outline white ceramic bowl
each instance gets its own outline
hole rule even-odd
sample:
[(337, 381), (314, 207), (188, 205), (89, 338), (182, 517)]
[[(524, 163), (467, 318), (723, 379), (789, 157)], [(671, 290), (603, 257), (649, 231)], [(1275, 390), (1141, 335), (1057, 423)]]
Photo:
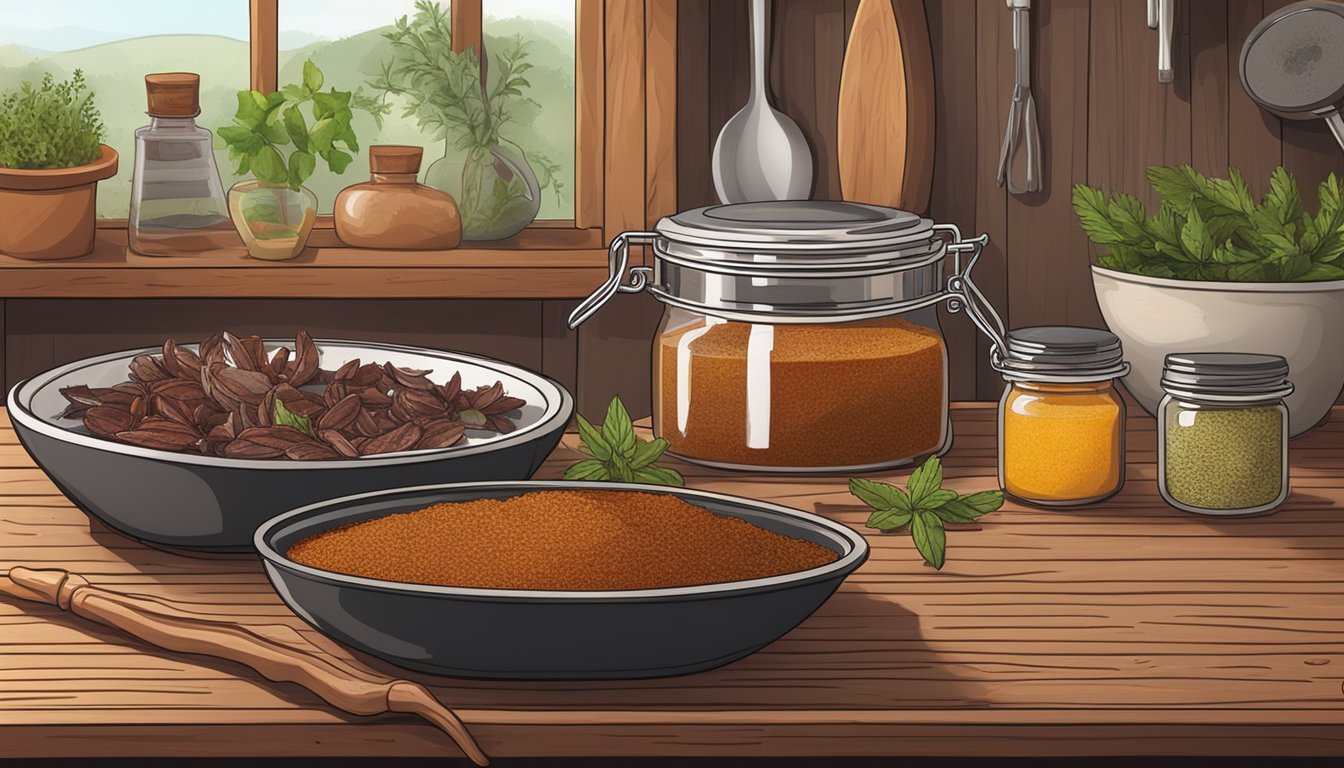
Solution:
[(1160, 380), (1165, 354), (1184, 352), (1236, 352), (1278, 354), (1286, 358), (1295, 392), (1285, 400), (1290, 413), (1290, 435), (1300, 435), (1322, 421), (1344, 388), (1344, 281), (1281, 283), (1244, 283), (1189, 281), (1135, 275), (1092, 266), (1095, 293), (1107, 327), (1121, 339), (1125, 358), (1133, 367), (1123, 384), (1149, 413), (1154, 413), (1163, 395)]

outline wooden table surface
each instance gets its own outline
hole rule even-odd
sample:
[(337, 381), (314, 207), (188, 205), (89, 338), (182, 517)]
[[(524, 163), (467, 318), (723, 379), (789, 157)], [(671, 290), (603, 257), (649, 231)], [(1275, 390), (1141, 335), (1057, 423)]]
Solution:
[[(491, 756), (1071, 755), (1098, 754), (1330, 755), (1344, 752), (1344, 519), (1344, 415), (1292, 444), (1292, 497), (1278, 514), (1254, 519), (1209, 521), (1164, 506), (1154, 485), (1154, 423), (1144, 415), (1130, 418), (1128, 484), (1120, 496), (1073, 512), (1008, 506), (978, 523), (949, 532), (948, 563), (940, 573), (923, 566), (906, 535), (869, 535), (873, 556), (821, 610), (789, 635), (746, 660), (699, 675), (643, 682), (510, 683), (419, 677), (459, 713)], [(185, 756), (458, 755), (445, 735), (406, 716), (364, 718), (340, 714), (297, 685), (272, 683), (233, 663), (162, 651), (58, 610), (0, 600), (0, 756)], [(156, 597), (250, 624), (285, 624), (316, 635), (279, 602), (252, 557), (178, 556), (145, 547), (89, 521), (32, 464), (5, 421), (0, 445), (0, 566), (54, 564), (90, 575), (96, 584)], [(843, 479), (752, 476), (681, 467), (695, 487), (779, 501), (861, 527), (866, 512), (846, 491)], [(964, 492), (994, 488), (994, 410), (986, 405), (955, 408), (956, 444), (945, 462), (949, 487)], [(556, 477), (576, 454), (564, 446), (539, 475)]]

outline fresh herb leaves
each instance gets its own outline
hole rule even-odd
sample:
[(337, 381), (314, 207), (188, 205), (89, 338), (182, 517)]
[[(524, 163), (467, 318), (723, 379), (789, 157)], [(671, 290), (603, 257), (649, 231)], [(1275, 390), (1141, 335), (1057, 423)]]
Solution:
[(943, 470), (937, 456), (930, 458), (912, 473), (904, 490), (889, 484), (862, 478), (851, 479), (849, 486), (852, 494), (873, 509), (866, 525), (886, 533), (907, 526), (917, 549), (925, 561), (939, 570), (945, 562), (946, 540), (945, 523), (968, 523), (1001, 507), (1004, 497), (1001, 491), (987, 491), (966, 495), (942, 488)]
[(684, 487), (684, 478), (674, 470), (653, 465), (668, 448), (668, 442), (661, 437), (648, 442), (636, 436), (631, 418), (620, 399), (616, 397), (612, 400), (600, 429), (594, 426), (581, 415), (576, 415), (581, 442), (580, 450), (592, 457), (580, 461), (565, 470), (564, 479), (571, 480), (634, 482)]
[(17, 88), (0, 94), (0, 167), (23, 169), (56, 169), (80, 166), (95, 161), (100, 155), (100, 143), (106, 132), (94, 100), (94, 94), (88, 90), (81, 70), (76, 69), (69, 80), (55, 83), (51, 74), (46, 74), (38, 85), (25, 81)]
[(309, 417), (294, 413), (288, 409), (280, 399), (276, 398), (274, 404), (274, 423), (278, 426), (287, 426), (312, 437), (313, 433)]
[(1227, 179), (1207, 178), (1187, 165), (1148, 167), (1147, 178), (1162, 198), (1159, 210), (1149, 219), (1142, 203), (1131, 195), (1115, 194), (1108, 198), (1103, 191), (1080, 184), (1073, 188), (1073, 205), (1080, 224), (1092, 242), (1107, 248), (1097, 261), (1100, 266), (1134, 274), (1183, 279), (1221, 281), (1318, 281), (1344, 278), (1344, 207), (1339, 180), (1332, 173), (1318, 186), (1319, 210), (1314, 216), (1304, 209), (1297, 181), (1282, 166), (1275, 169), (1270, 179), (1270, 187), (1257, 205), (1240, 173), (1232, 169)]
[[(310, 59), (303, 66), (302, 83), (285, 85), (280, 91), (264, 94), (254, 90), (237, 92), (237, 107), (233, 124), (220, 127), (216, 131), (236, 166), (235, 175), (251, 174), (260, 182), (277, 185), (284, 184), (296, 190), (315, 172), (319, 156), (333, 173), (343, 173), (360, 149), (352, 122), (354, 110), (368, 111), (380, 126), (390, 107), (357, 89), (354, 93), (331, 88), (323, 93), (324, 74)], [(313, 120), (310, 127), (301, 108), (308, 104)]]

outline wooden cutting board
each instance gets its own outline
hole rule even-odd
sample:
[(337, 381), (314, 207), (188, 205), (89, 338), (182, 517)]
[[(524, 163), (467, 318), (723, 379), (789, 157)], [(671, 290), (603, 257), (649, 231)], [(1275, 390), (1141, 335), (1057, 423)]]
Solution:
[(927, 212), (933, 175), (935, 117), (933, 67), (929, 34), (922, 0), (860, 0), (845, 52), (839, 95), (837, 144), (841, 187), (844, 200), (882, 205), (920, 213)]

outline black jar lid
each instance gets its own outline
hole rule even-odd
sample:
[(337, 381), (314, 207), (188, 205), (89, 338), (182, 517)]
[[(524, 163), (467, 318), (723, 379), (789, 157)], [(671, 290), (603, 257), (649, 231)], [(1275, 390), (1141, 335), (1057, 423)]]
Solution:
[(1287, 380), (1289, 368), (1285, 358), (1277, 355), (1245, 353), (1176, 353), (1165, 356), (1161, 385), (1166, 391), (1174, 395), (1220, 395), (1273, 397), (1286, 395), (1292, 389)]
[(1068, 381), (1086, 382), (1112, 379), (1126, 374), (1129, 368), (1123, 361), (1121, 342), (1118, 337), (1106, 330), (1071, 326), (1038, 326), (1009, 331), (1006, 338), (1006, 355), (996, 355), (994, 363), (997, 370), (1007, 378), (1015, 380)]

